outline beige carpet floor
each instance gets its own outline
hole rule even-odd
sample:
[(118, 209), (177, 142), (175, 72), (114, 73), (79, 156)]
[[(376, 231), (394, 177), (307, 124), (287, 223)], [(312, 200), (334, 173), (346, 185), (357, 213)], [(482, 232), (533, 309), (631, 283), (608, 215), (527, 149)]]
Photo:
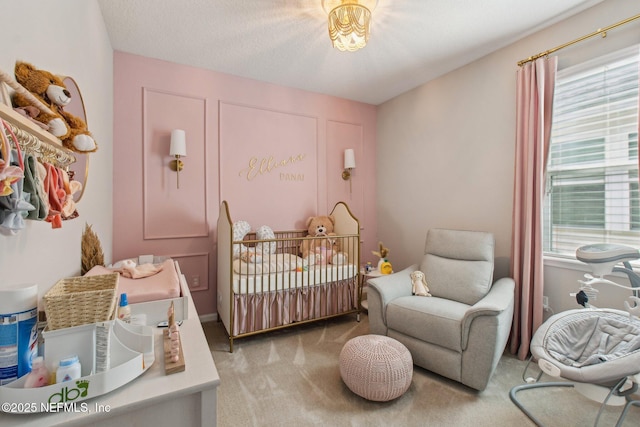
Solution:
[[(370, 402), (352, 393), (341, 380), (338, 364), (339, 353), (349, 338), (370, 333), (367, 316), (363, 315), (358, 323), (353, 315), (235, 340), (234, 353), (229, 353), (228, 337), (220, 321), (202, 324), (222, 383), (218, 390), (218, 426), (234, 426), (518, 426), (525, 427), (535, 425), (510, 401), (509, 392), (512, 387), (523, 383), (522, 378), (525, 363), (509, 355), (503, 356), (486, 391), (478, 392), (415, 366), (411, 386), (404, 395), (390, 402)], [(520, 400), (546, 427), (592, 426), (600, 405), (584, 397), (573, 389), (562, 387), (524, 391), (519, 394)], [(614, 426), (623, 407), (608, 406), (600, 419), (599, 426)], [(624, 427), (640, 426), (640, 408), (632, 407), (626, 418)]]

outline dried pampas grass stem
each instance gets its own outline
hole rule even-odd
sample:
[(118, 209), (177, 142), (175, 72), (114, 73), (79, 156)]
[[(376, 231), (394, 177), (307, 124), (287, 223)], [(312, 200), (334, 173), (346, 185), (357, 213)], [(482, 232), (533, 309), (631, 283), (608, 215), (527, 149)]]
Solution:
[(97, 265), (104, 265), (104, 256), (100, 241), (98, 237), (92, 229), (90, 225), (85, 224), (85, 229), (82, 236), (81, 252), (82, 250), (81, 259), (81, 274), (84, 275), (92, 268)]

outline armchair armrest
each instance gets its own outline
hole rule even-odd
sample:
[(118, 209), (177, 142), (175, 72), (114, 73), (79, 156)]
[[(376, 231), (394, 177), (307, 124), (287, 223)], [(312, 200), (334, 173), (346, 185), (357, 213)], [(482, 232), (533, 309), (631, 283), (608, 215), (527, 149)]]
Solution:
[(378, 291), (382, 301), (382, 305), (385, 306), (394, 299), (403, 296), (408, 296), (412, 294), (412, 286), (410, 274), (418, 268), (417, 263), (398, 272), (369, 279), (366, 284)]
[(372, 333), (386, 335), (386, 307), (389, 302), (399, 297), (412, 295), (412, 286), (410, 274), (418, 268), (417, 263), (407, 268), (392, 274), (369, 279), (367, 283), (369, 287), (367, 299), (369, 303), (368, 309), (369, 315), (370, 329)]
[(465, 349), (468, 341), (468, 334), (472, 323), (478, 316), (497, 316), (505, 310), (509, 309), (513, 305), (514, 297), (515, 281), (511, 278), (501, 278), (493, 284), (488, 294), (474, 305), (466, 312), (462, 322), (462, 348)]

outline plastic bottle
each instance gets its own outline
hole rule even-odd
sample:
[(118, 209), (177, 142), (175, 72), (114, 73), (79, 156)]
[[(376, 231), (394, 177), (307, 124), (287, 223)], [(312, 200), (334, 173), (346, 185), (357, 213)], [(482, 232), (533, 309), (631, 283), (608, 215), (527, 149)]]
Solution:
[(45, 386), (49, 384), (50, 378), (50, 374), (48, 370), (45, 365), (43, 357), (39, 356), (33, 360), (32, 365), (32, 370), (27, 376), (25, 381), (24, 388), (32, 388)]
[(131, 319), (131, 309), (129, 305), (128, 306), (127, 294), (123, 292), (120, 296), (120, 300), (118, 310), (118, 318), (126, 323), (130, 323)]
[(81, 365), (77, 355), (73, 355), (64, 359), (60, 359), (59, 366), (56, 372), (56, 382), (59, 383), (72, 380), (77, 379), (81, 377)]

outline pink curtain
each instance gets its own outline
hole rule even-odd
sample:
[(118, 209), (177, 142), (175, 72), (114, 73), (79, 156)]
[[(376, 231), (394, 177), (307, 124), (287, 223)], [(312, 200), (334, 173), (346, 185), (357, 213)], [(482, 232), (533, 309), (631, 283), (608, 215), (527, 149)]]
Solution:
[(557, 57), (543, 58), (522, 65), (517, 75), (516, 136), (516, 148), (511, 265), (511, 273), (516, 283), (514, 317), (510, 340), (510, 351), (521, 359), (528, 357), (530, 341), (534, 332), (542, 324), (543, 314), (542, 208), (545, 188), (544, 177), (549, 149), (553, 98), (557, 62)]

